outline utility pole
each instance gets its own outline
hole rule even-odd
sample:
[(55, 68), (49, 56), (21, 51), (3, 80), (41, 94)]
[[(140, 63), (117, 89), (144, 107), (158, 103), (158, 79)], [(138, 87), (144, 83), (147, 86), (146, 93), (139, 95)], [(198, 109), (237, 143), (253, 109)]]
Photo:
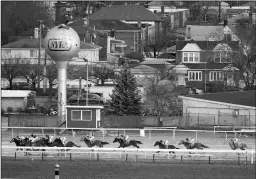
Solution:
[(221, 21), (221, 0), (218, 1), (219, 10), (218, 19), (218, 23), (222, 22)]
[(41, 43), (42, 29), (42, 20), (39, 20), (39, 35), (38, 33), (39, 37), (39, 43), (38, 58), (38, 87), (37, 85), (39, 91), (40, 87), (40, 70), (41, 56)]

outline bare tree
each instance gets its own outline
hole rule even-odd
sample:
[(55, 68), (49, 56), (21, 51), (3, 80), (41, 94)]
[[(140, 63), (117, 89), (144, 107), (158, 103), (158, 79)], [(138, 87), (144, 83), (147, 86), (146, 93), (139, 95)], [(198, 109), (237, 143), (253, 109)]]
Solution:
[(162, 127), (162, 123), (161, 118), (167, 111), (171, 111), (176, 108), (178, 107), (178, 93), (176, 90), (176, 74), (172, 71), (174, 70), (166, 68), (154, 75), (156, 77), (147, 78), (147, 83), (145, 86), (145, 92), (146, 101), (149, 102), (153, 103), (153, 109), (157, 115), (158, 119), (158, 125)]
[(256, 42), (255, 25), (239, 25), (234, 28), (234, 30), (235, 34), (239, 37), (240, 41), (239, 47), (236, 52), (237, 53), (233, 53), (229, 54), (229, 55), (232, 60), (240, 70), (241, 74), (242, 77), (245, 84), (246, 89), (250, 90), (253, 89), (256, 81)]
[(99, 64), (98, 64), (94, 66), (93, 65), (93, 70), (92, 75), (101, 80), (102, 84), (101, 82), (101, 85), (104, 85), (104, 81), (105, 83), (106, 79), (110, 79), (114, 77), (114, 71), (112, 66), (106, 63), (101, 63)]
[(1, 74), (2, 78), (6, 78), (9, 83), (9, 89), (11, 89), (12, 91), (13, 85), (13, 80), (17, 77), (22, 76), (22, 72), (25, 66), (26, 67), (29, 63), (29, 61), (25, 59), (20, 58), (19, 55), (15, 56), (12, 56), (4, 53), (3, 55), (2, 53), (1, 66)]
[(44, 76), (48, 79), (49, 83), (49, 87), (48, 96), (51, 101), (52, 99), (52, 91), (53, 87), (57, 84), (56, 80), (58, 77), (58, 72), (56, 64), (52, 59), (48, 59), (47, 62), (48, 62), (46, 68), (46, 76)]

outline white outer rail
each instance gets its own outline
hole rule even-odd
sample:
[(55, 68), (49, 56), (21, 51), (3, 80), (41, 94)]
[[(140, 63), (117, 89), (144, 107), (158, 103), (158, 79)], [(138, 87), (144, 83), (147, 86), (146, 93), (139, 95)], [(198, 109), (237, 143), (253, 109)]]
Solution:
[[(138, 128), (67, 128), (49, 127), (1, 127), (1, 129), (12, 129), (12, 138), (13, 136), (13, 129), (40, 129), (42, 130), (42, 134), (44, 134), (43, 130), (46, 129), (51, 129), (55, 131), (56, 129), (63, 130), (61, 129), (72, 130), (73, 133), (73, 130), (83, 130), (98, 131), (102, 131), (104, 138), (104, 131), (124, 131), (125, 134), (125, 131), (133, 131), (148, 130), (149, 132), (149, 138), (151, 138), (151, 131), (155, 130), (158, 131), (173, 131), (173, 140), (175, 140), (175, 132), (195, 132), (196, 134), (196, 141), (198, 137), (198, 132), (213, 132), (215, 135), (216, 131), (218, 133), (225, 133), (226, 135), (226, 141), (227, 139), (227, 133), (235, 133), (235, 135), (237, 131), (221, 131), (197, 130), (187, 130), (177, 129), (177, 127), (146, 127), (142, 129)], [(247, 132), (255, 133), (255, 131), (249, 131)]]
[[(65, 150), (70, 149), (70, 151), (64, 151), (65, 155), (67, 153), (85, 153), (93, 150), (95, 154), (96, 153), (102, 153), (110, 151), (113, 153), (119, 154), (124, 151), (127, 152), (155, 152), (159, 151), (164, 152), (168, 152), (172, 151), (177, 152), (181, 152), (189, 154), (189, 152), (200, 153), (202, 152), (202, 150), (184, 149), (164, 149), (144, 148), (137, 149), (133, 148), (88, 148), (80, 147), (82, 148), (70, 147), (25, 147), (7, 146), (3, 145), (2, 148), (3, 149), (18, 149), (16, 148), (25, 149), (43, 149), (47, 150), (47, 153), (50, 153), (51, 151), (48, 150), (54, 150), (58, 149), (59, 150), (63, 149)], [(252, 156), (250, 158), (251, 164), (253, 164), (254, 160), (255, 151), (253, 149), (251, 150), (242, 150), (238, 151), (234, 150), (210, 150), (206, 149), (208, 150), (203, 150), (204, 153), (229, 153), (244, 154)], [(79, 152), (74, 152), (78, 150), (83, 150)], [(57, 153), (54, 151), (51, 152), (53, 153)], [(40, 152), (44, 153), (41, 151), (40, 151)], [(16, 152), (18, 151), (13, 151)], [(201, 154), (204, 155), (206, 154)], [(72, 148), (72, 152), (71, 150)]]
[[(256, 131), (256, 127), (254, 126), (214, 126), (214, 136), (216, 132), (216, 130), (216, 128), (233, 128), (233, 129), (232, 133), (233, 131), (235, 135), (234, 137), (236, 138), (236, 134), (239, 132), (243, 132), (242, 129), (252, 129), (245, 132), (251, 133), (255, 133)], [(227, 131), (221, 131), (223, 132), (225, 132), (226, 136), (226, 141), (227, 139)], [(240, 131), (236, 131), (235, 129), (241, 129)], [(222, 132), (220, 131), (218, 131), (217, 132)]]

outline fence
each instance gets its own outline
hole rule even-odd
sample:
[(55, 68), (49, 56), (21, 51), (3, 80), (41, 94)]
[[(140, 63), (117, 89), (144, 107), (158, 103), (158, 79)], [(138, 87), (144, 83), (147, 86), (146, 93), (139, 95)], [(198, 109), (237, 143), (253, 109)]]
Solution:
[[(145, 135), (145, 131), (148, 131), (149, 139), (151, 139), (152, 135), (152, 131), (167, 132), (168, 132), (168, 136), (175, 140), (176, 134), (176, 132), (191, 132), (195, 133), (195, 138), (197, 141), (198, 137), (199, 132), (200, 133), (204, 133), (205, 136), (207, 132), (208, 133), (213, 133), (214, 135), (217, 133), (224, 133), (225, 135), (225, 139), (226, 141), (228, 137), (228, 133), (234, 133), (234, 136), (231, 137), (236, 137), (236, 133), (240, 132), (238, 131), (230, 130), (223, 131), (219, 131), (213, 130), (215, 131), (203, 130), (187, 130), (177, 129), (177, 127), (147, 127), (143, 129), (125, 128), (97, 128), (99, 129), (91, 128), (68, 128), (48, 127), (1, 127), (1, 129), (11, 129), (11, 135), (12, 139), (15, 135), (15, 133), (14, 129), (16, 129), (16, 135), (19, 135), (19, 133), (26, 134), (34, 133), (35, 134), (44, 136), (46, 132), (47, 133), (51, 133), (49, 132), (57, 133), (61, 131), (62, 130), (70, 130), (72, 131), (73, 139), (74, 137), (76, 132), (74, 131), (89, 131), (93, 133), (98, 132), (102, 133), (102, 136), (104, 139), (106, 131), (116, 131), (115, 135), (113, 136), (119, 136), (119, 133), (123, 133), (126, 134), (126, 132), (131, 131), (137, 131), (140, 135), (144, 137)], [(255, 129), (253, 132), (253, 130), (251, 131), (247, 131), (247, 133), (255, 133)], [(4, 132), (2, 131), (2, 139), (4, 135)], [(28, 132), (24, 132), (25, 129)], [(171, 136), (170, 134), (171, 131)]]
[[(65, 150), (60, 152), (60, 153), (64, 153), (66, 158), (66, 154), (69, 154), (70, 161), (72, 158), (72, 154), (84, 154), (88, 153), (91, 154), (95, 154), (98, 162), (99, 160), (101, 155), (104, 154), (114, 154), (114, 156), (120, 155), (120, 159), (122, 156), (122, 154), (125, 154), (126, 161), (127, 163), (128, 156), (129, 154), (136, 155), (136, 161), (137, 163), (138, 156), (141, 155), (147, 158), (148, 154), (148, 152), (151, 152), (150, 157), (151, 155), (154, 163), (156, 153), (154, 152), (159, 152), (159, 150), (163, 153), (167, 154), (167, 155), (169, 159), (169, 152), (176, 152), (175, 155), (180, 154), (181, 158), (181, 162), (182, 162), (183, 156), (187, 155), (194, 156), (207, 156), (210, 164), (211, 157), (213, 157), (212, 153), (213, 154), (237, 154), (238, 160), (239, 165), (240, 163), (240, 155), (243, 154), (245, 155), (245, 162), (247, 165), (248, 157), (251, 159), (249, 159), (252, 165), (254, 162), (255, 151), (253, 149), (248, 151), (246, 150), (242, 151), (226, 150), (204, 150), (204, 154), (202, 154), (200, 150), (181, 149), (154, 149), (147, 148), (141, 149), (127, 148), (123, 149), (119, 148), (82, 148), (62, 147), (58, 147), (57, 149), (60, 150)], [(18, 147), (6, 146), (2, 146), (2, 150), (7, 149), (8, 149), (8, 152), (2, 151), (2, 156), (6, 156), (6, 152), (8, 157), (10, 153), (15, 157), (15, 161), (17, 157), (17, 151), (10, 152), (10, 149), (18, 149), (16, 148), (24, 149), (28, 149), (32, 150), (39, 149), (43, 149), (47, 150), (47, 154), (48, 153), (57, 153), (56, 149), (55, 147)], [(46, 151), (30, 151), (28, 152), (35, 153), (40, 153), (42, 157), (42, 160), (44, 160), (44, 155)], [(193, 152), (193, 154), (190, 153)], [(70, 151), (65, 151), (68, 150)]]
[[(252, 124), (248, 122), (244, 122), (248, 120), (242, 116), (235, 118), (231, 116), (224, 116), (220, 118), (215, 115), (203, 114), (191, 114), (191, 113), (187, 116), (164, 116), (160, 117), (160, 121), (162, 121), (162, 127), (171, 127), (175, 126), (179, 128), (188, 129), (213, 129), (213, 127), (217, 125), (232, 126), (240, 126), (238, 125), (247, 126), (251, 126)], [(137, 128), (150, 127), (154, 127), (158, 126), (158, 116), (101, 116), (101, 125), (105, 128)], [(59, 123), (58, 116), (26, 115), (22, 114), (20, 115), (12, 115), (8, 116), (8, 126), (13, 127), (17, 126), (24, 127), (56, 127)]]

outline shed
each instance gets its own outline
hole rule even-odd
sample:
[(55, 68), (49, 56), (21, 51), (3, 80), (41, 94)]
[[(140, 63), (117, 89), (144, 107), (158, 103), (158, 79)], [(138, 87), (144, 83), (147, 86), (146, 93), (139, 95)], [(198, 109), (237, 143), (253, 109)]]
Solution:
[(1, 104), (2, 108), (0, 108), (4, 111), (7, 111), (8, 108), (12, 108), (12, 111), (9, 112), (16, 111), (25, 110), (25, 109), (30, 103), (30, 99), (31, 99), (34, 106), (35, 106), (35, 101), (34, 97), (36, 93), (34, 91), (26, 90), (2, 90), (1, 95)]
[(66, 128), (98, 128), (102, 127), (100, 125), (101, 116), (100, 109), (102, 109), (105, 107), (101, 106), (65, 106), (66, 112)]

